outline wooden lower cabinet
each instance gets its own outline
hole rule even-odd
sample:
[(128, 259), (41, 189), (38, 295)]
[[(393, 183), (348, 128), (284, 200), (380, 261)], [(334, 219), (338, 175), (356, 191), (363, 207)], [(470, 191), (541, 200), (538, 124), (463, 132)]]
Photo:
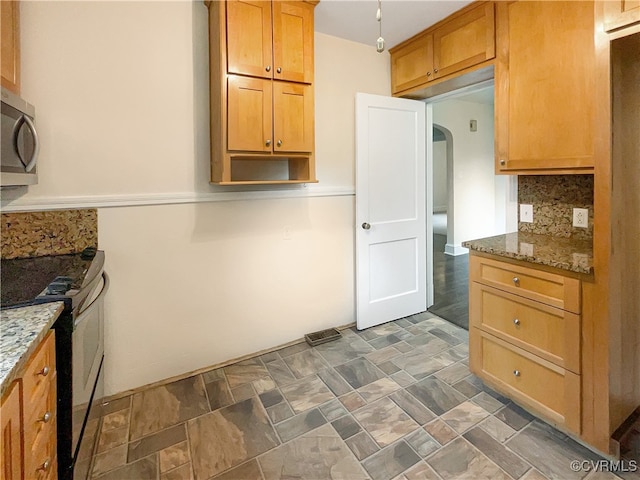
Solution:
[(581, 317), (580, 313), (581, 295), (581, 283), (579, 279), (530, 267), (522, 262), (505, 262), (471, 253), (470, 261), (470, 370), (492, 387), (556, 426), (576, 434), (581, 434), (581, 366), (580, 359)]
[(0, 470), (0, 480), (20, 480), (22, 477), (22, 460), (23, 456), (21, 400), (21, 386), (19, 381), (15, 381), (10, 387), (8, 391), (3, 398), (0, 407), (1, 436), (0, 441), (0, 459), (2, 463), (2, 467)]
[(580, 376), (526, 351), (474, 327), (470, 333), (470, 366), (472, 371), (485, 381), (509, 397), (557, 425), (560, 425), (573, 432), (580, 433)]
[(0, 415), (2, 426), (1, 450), (2, 467), (0, 471), (0, 480), (18, 480), (22, 479), (53, 480), (57, 479), (56, 405), (57, 401), (56, 388), (55, 344), (54, 332), (50, 331), (29, 359), (19, 378), (15, 380), (2, 400)]

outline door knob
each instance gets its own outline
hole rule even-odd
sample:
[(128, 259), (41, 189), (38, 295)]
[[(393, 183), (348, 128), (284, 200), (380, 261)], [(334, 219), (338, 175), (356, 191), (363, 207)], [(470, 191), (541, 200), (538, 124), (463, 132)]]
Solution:
[(362, 228), (365, 230), (369, 230), (371, 227), (371, 225), (369, 223), (365, 222), (362, 224)]
[(271, 68), (270, 64), (269, 66), (266, 66), (265, 68), (266, 72), (270, 72)]
[(266, 140), (265, 144), (267, 147), (271, 145), (271, 140), (269, 139), (267, 140)]
[(518, 277), (513, 277), (512, 282), (513, 280), (514, 285), (519, 286), (520, 280)]
[(281, 147), (283, 142), (281, 141), (283, 140), (278, 140), (277, 142), (277, 146), (280, 147)]
[(277, 70), (276, 70), (279, 75), (282, 71), (281, 67), (277, 67)]
[(518, 320), (517, 318), (513, 320), (514, 325), (519, 326), (520, 326), (521, 323), (519, 319)]
[(434, 70), (434, 73), (438, 73), (438, 69), (436, 67)]
[(516, 370), (513, 371), (514, 376), (518, 377), (522, 374), (521, 373), (520, 371), (516, 369)]

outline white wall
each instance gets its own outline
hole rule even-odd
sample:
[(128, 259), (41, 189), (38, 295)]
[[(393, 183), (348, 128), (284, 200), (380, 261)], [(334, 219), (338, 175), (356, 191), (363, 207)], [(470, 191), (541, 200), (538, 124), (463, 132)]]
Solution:
[(36, 106), (42, 144), (39, 183), (17, 202), (62, 203), (76, 199), (80, 204), (120, 202), (123, 208), (99, 208), (99, 247), (105, 250), (112, 284), (107, 298), (106, 357), (106, 388), (109, 395), (301, 338), (305, 333), (354, 321), (354, 195), (354, 95), (356, 91), (389, 95), (389, 55), (378, 55), (373, 48), (316, 33), (316, 157), (320, 196), (304, 196), (315, 187), (289, 189), (300, 194), (300, 198), (228, 201), (127, 207), (141, 198), (185, 198), (226, 190), (208, 184), (207, 8), (200, 2), (64, 2), (32, 1), (21, 4), (23, 96)]
[[(453, 218), (453, 223), (449, 232), (446, 249), (448, 253), (457, 254), (467, 251), (460, 245), (463, 241), (505, 233), (505, 214), (506, 177), (494, 175), (494, 105), (451, 99), (433, 104), (433, 118), (435, 123), (449, 129), (453, 138), (453, 162), (452, 177), (454, 188), (452, 194), (453, 212), (450, 212), (449, 221)], [(471, 132), (468, 125), (471, 119), (477, 120), (477, 132)]]
[(433, 142), (433, 208), (434, 212), (446, 212), (448, 203), (447, 170), (447, 150), (446, 141), (441, 141)]

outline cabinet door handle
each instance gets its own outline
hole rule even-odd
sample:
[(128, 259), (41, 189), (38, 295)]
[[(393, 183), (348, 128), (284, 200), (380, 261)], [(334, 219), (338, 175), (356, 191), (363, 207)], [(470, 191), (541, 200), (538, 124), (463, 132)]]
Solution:
[(434, 73), (438, 74), (436, 73), (438, 73), (438, 69), (436, 67), (434, 70)]
[(514, 325), (519, 326), (520, 326), (521, 323), (519, 319), (515, 318), (513, 321)]
[(44, 366), (42, 370), (36, 373), (38, 374), (35, 375), (41, 375), (45, 377), (49, 374), (50, 370), (51, 369), (47, 366)]
[(520, 371), (516, 369), (516, 370), (513, 371), (514, 376), (519, 377), (521, 376), (521, 372)]
[(500, 164), (501, 166), (505, 166), (506, 165), (506, 161), (504, 159), (500, 159)]
[(265, 67), (266, 72), (270, 72), (271, 70), (271, 66), (269, 65)]
[(427, 73), (428, 78), (430, 75), (431, 77), (431, 73), (429, 70)]
[(277, 72), (279, 75), (282, 71), (281, 67), (277, 67), (276, 72), (277, 70)]
[(39, 421), (44, 423), (48, 423), (50, 420), (52, 416), (51, 412), (47, 411)]
[(267, 147), (271, 145), (271, 139), (269, 139), (265, 141), (265, 146), (267, 146)]
[(50, 459), (46, 459), (43, 464), (38, 467), (36, 471), (44, 471), (44, 472), (48, 471), (51, 465)]
[(519, 286), (520, 280), (518, 277), (513, 277), (513, 279), (512, 280), (515, 286)]
[(278, 146), (276, 147), (281, 147), (283, 142), (281, 141), (283, 140), (278, 140), (276, 144)]

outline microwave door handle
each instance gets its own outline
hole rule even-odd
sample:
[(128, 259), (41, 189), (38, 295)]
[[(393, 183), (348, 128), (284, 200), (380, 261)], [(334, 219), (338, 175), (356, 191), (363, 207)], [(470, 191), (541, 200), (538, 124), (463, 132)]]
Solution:
[(24, 167), (27, 173), (31, 171), (36, 165), (40, 147), (38, 135), (34, 124), (30, 117), (24, 115), (23, 117), (25, 122), (31, 131), (33, 138), (34, 145), (33, 152), (28, 164)]
[(14, 150), (22, 164), (26, 167), (25, 163), (20, 152), (18, 141), (19, 133), (22, 127), (25, 122), (25, 115), (21, 115), (17, 120), (14, 125), (12, 134), (12, 138)]

